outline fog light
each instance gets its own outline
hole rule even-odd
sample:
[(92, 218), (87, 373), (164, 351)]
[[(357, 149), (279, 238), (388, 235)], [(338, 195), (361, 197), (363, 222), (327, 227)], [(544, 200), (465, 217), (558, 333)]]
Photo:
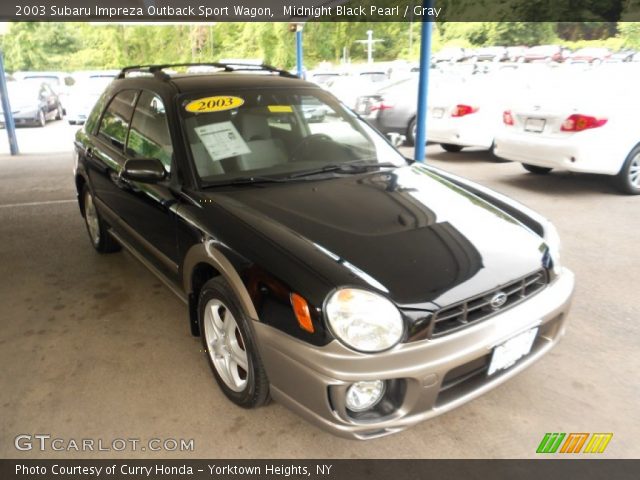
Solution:
[(385, 383), (381, 380), (376, 380), (374, 381), (362, 381), (355, 383), (347, 390), (346, 399), (346, 405), (349, 410), (355, 412), (360, 412), (369, 409), (378, 403), (382, 397), (385, 391)]

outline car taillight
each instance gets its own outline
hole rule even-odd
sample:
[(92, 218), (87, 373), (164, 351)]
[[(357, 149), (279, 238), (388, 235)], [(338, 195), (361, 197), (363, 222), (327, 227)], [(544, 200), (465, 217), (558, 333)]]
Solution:
[(394, 105), (387, 102), (381, 101), (371, 105), (370, 110), (371, 112), (380, 110), (379, 111), (391, 109), (395, 106)]
[(452, 117), (461, 117), (470, 114), (474, 113), (478, 111), (478, 107), (471, 106), (462, 104), (457, 104), (454, 108), (451, 114)]
[(608, 122), (606, 118), (598, 118), (591, 116), (579, 114), (572, 114), (561, 124), (561, 131), (573, 132), (577, 132), (592, 128), (596, 128), (604, 125)]
[(514, 125), (514, 121), (513, 116), (510, 110), (507, 110), (503, 112), (503, 123), (506, 125)]

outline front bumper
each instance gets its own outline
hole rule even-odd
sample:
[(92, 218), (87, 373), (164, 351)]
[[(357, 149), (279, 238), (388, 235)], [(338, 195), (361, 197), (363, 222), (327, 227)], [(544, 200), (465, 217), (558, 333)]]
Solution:
[[(39, 110), (21, 110), (13, 113), (13, 119), (15, 125), (33, 125), (39, 122), (38, 116)], [(0, 124), (4, 127), (4, 117), (3, 112), (0, 112)]]
[[(261, 354), (270, 380), (272, 397), (310, 421), (334, 434), (348, 438), (363, 439), (378, 437), (397, 432), (459, 406), (497, 386), (526, 368), (550, 350), (564, 333), (574, 286), (574, 274), (565, 269), (545, 289), (518, 305), (473, 326), (441, 338), (400, 345), (390, 351), (377, 354), (364, 354), (353, 352), (335, 340), (324, 347), (316, 347), (295, 339), (269, 326), (256, 322), (255, 327)], [(400, 387), (397, 397), (390, 400), (393, 408), (386, 415), (355, 418), (347, 412), (344, 402), (346, 389), (356, 381), (377, 379), (387, 380)], [(538, 333), (530, 353), (507, 369), (487, 376), (487, 367), (493, 348), (518, 334), (538, 325)]]

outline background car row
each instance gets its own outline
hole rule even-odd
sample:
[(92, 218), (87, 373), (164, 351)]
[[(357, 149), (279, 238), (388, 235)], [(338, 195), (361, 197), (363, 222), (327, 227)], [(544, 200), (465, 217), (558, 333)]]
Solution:
[[(467, 146), (489, 149), (499, 158), (522, 163), (527, 172), (545, 175), (554, 169), (606, 175), (612, 178), (619, 190), (628, 194), (640, 194), (640, 132), (635, 121), (639, 94), (635, 86), (640, 76), (640, 63), (608, 64), (497, 64), (491, 67), (457, 63), (433, 68), (430, 72), (427, 126), (427, 141), (440, 144), (447, 152), (458, 152)], [(405, 136), (409, 145), (415, 142), (417, 75), (387, 84), (375, 92), (359, 96), (355, 102), (355, 110), (383, 133), (397, 133)]]
[[(111, 82), (118, 72), (113, 70), (100, 70), (98, 71), (83, 71), (71, 73), (61, 72), (16, 72), (8, 78), (7, 86), (10, 105), (16, 125), (26, 125), (43, 127), (47, 121), (65, 117), (70, 124), (82, 124), (105, 87)], [(3, 127), (2, 107), (0, 105), (0, 123)]]
[(559, 62), (582, 63), (623, 62), (640, 61), (640, 53), (630, 49), (625, 49), (615, 52), (605, 47), (588, 47), (580, 48), (574, 51), (560, 45), (538, 45), (533, 47), (519, 46), (490, 46), (477, 49), (470, 49), (459, 47), (447, 47), (432, 55), (432, 63), (454, 63), (466, 61), (473, 62), (491, 61), (496, 62), (521, 62), (525, 63), (536, 62)]

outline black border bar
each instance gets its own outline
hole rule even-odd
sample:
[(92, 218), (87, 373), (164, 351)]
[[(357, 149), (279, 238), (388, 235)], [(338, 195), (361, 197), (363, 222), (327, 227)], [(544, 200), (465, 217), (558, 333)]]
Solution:
[[(640, 477), (640, 460), (613, 460), (577, 458), (563, 459), (515, 460), (289, 460), (226, 460), (219, 459), (173, 460), (34, 460), (6, 459), (0, 460), (0, 476), (1, 480), (32, 479), (48, 480), (111, 479), (137, 480), (150, 479), (176, 479), (201, 480), (241, 478), (260, 479), (303, 479), (344, 480), (377, 479), (408, 480), (441, 479), (492, 480), (635, 480)], [(251, 473), (250, 468), (258, 468), (260, 472)], [(68, 472), (63, 475), (53, 473), (63, 471)]]
[[(285, 22), (323, 21), (338, 22), (421, 22), (424, 4), (423, 0), (92, 0), (3, 0), (0, 4), (0, 21), (54, 21), (71, 22), (75, 21), (174, 22)], [(432, 14), (423, 18), (437, 22), (492, 22), (605, 22), (640, 21), (640, 1), (632, 0), (431, 0)]]

